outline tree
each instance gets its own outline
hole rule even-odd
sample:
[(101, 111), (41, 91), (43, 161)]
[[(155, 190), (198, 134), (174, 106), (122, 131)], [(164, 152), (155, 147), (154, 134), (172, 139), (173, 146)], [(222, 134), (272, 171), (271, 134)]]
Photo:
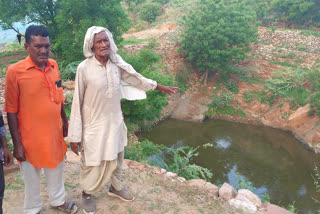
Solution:
[(12, 29), (15, 22), (32, 23), (37, 23), (46, 26), (50, 32), (50, 38), (53, 50), (56, 54), (69, 62), (82, 59), (82, 45), (86, 30), (93, 25), (98, 25), (106, 27), (112, 32), (116, 41), (119, 40), (121, 34), (129, 28), (129, 21), (121, 6), (121, 0), (0, 0), (0, 25), (6, 29)]
[(161, 4), (156, 2), (147, 2), (143, 4), (142, 4), (140, 9), (139, 16), (141, 19), (150, 23), (154, 21), (155, 21), (156, 17), (160, 15), (161, 15), (162, 11), (161, 6)]
[(318, 0), (272, 0), (271, 5), (271, 9), (276, 15), (279, 19), (283, 21), (294, 22), (298, 24), (311, 24), (320, 21), (320, 12), (319, 14), (320, 6), (320, 1)]
[(17, 33), (21, 33), (18, 29), (14, 27), (14, 23), (19, 22), (25, 24), (34, 23), (38, 23), (48, 27), (55, 24), (54, 18), (56, 13), (55, 8), (57, 1), (53, 0), (0, 0), (0, 24), (3, 29), (14, 29)]
[(254, 24), (255, 20), (255, 13), (249, 9), (246, 5), (239, 0), (232, 1), (202, 0), (199, 9), (192, 10), (185, 19), (185, 29), (181, 36), (181, 47), (179, 51), (186, 55), (191, 64), (203, 72), (216, 72), (218, 68), (225, 70), (234, 59), (238, 62), (246, 58), (246, 54), (250, 49), (250, 42), (254, 41), (257, 37), (257, 28)]
[[(126, 119), (126, 123), (130, 126), (133, 125), (137, 125), (141, 129), (145, 129), (150, 128), (146, 122), (147, 121), (153, 121), (161, 116), (161, 109), (167, 105), (167, 95), (160, 92), (156, 90), (152, 90), (154, 91), (147, 92), (147, 99), (134, 101), (123, 100), (121, 104), (123, 113)], [(128, 55), (126, 53), (122, 54), (125, 61), (132, 65), (136, 70), (144, 76), (148, 78), (152, 79), (163, 85), (172, 85), (174, 84), (172, 75), (164, 75), (160, 73), (156, 64), (160, 64), (161, 57), (153, 50), (147, 47), (134, 54)]]
[(58, 33), (54, 42), (54, 50), (66, 60), (70, 62), (83, 58), (82, 49), (84, 36), (88, 28), (94, 25), (99, 26), (103, 26), (109, 29), (112, 33), (116, 43), (118, 42), (122, 33), (130, 28), (129, 21), (120, 4), (121, 0), (59, 0), (57, 7), (57, 14), (55, 18), (57, 23)]

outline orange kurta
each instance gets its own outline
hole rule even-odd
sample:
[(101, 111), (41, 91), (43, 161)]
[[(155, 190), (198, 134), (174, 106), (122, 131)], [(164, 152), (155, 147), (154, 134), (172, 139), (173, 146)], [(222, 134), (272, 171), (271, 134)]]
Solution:
[(62, 88), (56, 88), (55, 81), (60, 79), (59, 69), (57, 64), (54, 60), (49, 59), (44, 72), (34, 64), (29, 55), (27, 58), (13, 65), (8, 68), (6, 77), (5, 100), (5, 111), (9, 113), (17, 113), (21, 141), (25, 150), (27, 161), (37, 168), (55, 168), (64, 158), (67, 148), (63, 136), (61, 114), (61, 105), (64, 100)]

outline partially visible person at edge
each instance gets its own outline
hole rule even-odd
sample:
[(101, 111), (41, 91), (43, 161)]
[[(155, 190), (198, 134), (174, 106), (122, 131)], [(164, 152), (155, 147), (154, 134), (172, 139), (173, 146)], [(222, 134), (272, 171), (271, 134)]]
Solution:
[(0, 141), (1, 139), (0, 148), (0, 214), (2, 214), (3, 213), (2, 206), (4, 196), (5, 184), (4, 173), (3, 169), (3, 165), (5, 166), (9, 166), (12, 164), (13, 158), (11, 153), (8, 148), (6, 137), (7, 133), (3, 118), (2, 113), (0, 108)]
[(124, 98), (132, 100), (146, 98), (145, 91), (153, 90), (155, 89), (167, 94), (175, 94), (179, 88), (175, 87), (162, 86), (138, 73), (117, 54), (117, 48), (115, 44), (111, 33), (107, 29), (102, 27), (92, 26), (87, 31), (85, 36), (83, 49), (84, 55), (87, 59), (80, 63), (77, 69), (70, 121), (68, 140), (69, 140), (72, 151), (77, 155), (80, 148), (82, 151), (80, 173), (80, 186), (82, 190), (83, 212), (92, 214), (96, 212), (96, 205), (92, 195), (101, 190), (110, 180), (111, 184), (108, 195), (120, 198), (125, 201), (133, 201), (134, 197), (123, 182), (123, 170), (127, 167), (124, 161), (124, 148), (127, 144), (127, 129), (124, 122), (121, 109), (120, 100)]
[(63, 92), (59, 82), (60, 78), (59, 69), (57, 63), (53, 60), (48, 58), (50, 50), (49, 33), (45, 27), (41, 26), (31, 25), (26, 29), (25, 38), (26, 42), (24, 46), (28, 54), (27, 58), (13, 65), (8, 68), (6, 77), (5, 100), (5, 110), (7, 113), (8, 122), (14, 146), (14, 156), (20, 163), (20, 169), (25, 186), (24, 211), (27, 214), (41, 213), (42, 203), (40, 195), (40, 178), (41, 168), (44, 172), (51, 206), (67, 213), (76, 213), (78, 208), (72, 201), (66, 202), (63, 176), (64, 166), (64, 159), (67, 147), (63, 137), (67, 135), (68, 123), (63, 104), (64, 101)]

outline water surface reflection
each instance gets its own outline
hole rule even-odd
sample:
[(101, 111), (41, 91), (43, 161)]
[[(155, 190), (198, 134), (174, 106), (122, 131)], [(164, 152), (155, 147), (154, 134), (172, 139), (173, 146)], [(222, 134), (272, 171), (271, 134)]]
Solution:
[(197, 123), (172, 120), (167, 120), (154, 127), (151, 131), (142, 135), (143, 138), (148, 139), (158, 144), (181, 146), (186, 145), (193, 147), (200, 146), (199, 151), (199, 157), (195, 160), (195, 163), (204, 167), (211, 169), (213, 173), (212, 183), (220, 185), (227, 181), (236, 188), (240, 180), (245, 180), (251, 182), (255, 193), (261, 195), (268, 193), (271, 198), (271, 202), (287, 208), (294, 200), (299, 213), (316, 213), (317, 207), (312, 198), (317, 196), (311, 175), (313, 174), (314, 163), (320, 164), (320, 158), (311, 152), (306, 150), (290, 133), (266, 127), (248, 125), (216, 120), (206, 121), (202, 123)]

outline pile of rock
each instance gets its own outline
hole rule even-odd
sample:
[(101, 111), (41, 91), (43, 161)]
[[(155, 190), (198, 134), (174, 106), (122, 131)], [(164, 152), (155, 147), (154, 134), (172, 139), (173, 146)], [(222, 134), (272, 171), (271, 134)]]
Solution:
[(154, 166), (147, 165), (137, 162), (129, 160), (125, 160), (127, 164), (130, 168), (134, 168), (139, 170), (139, 171), (147, 169), (153, 170), (152, 171), (157, 174), (162, 175), (174, 182), (179, 182), (184, 183), (188, 186), (194, 188), (205, 189), (209, 197), (213, 199), (217, 199), (225, 202), (234, 207), (241, 209), (246, 213), (272, 214), (292, 214), (292, 213), (278, 206), (272, 204), (266, 203), (262, 203), (260, 198), (249, 190), (245, 189), (235, 190), (230, 184), (224, 183), (220, 188), (213, 184), (202, 179), (193, 179), (188, 181), (184, 178), (177, 175), (178, 173), (168, 172), (164, 169), (159, 168)]

